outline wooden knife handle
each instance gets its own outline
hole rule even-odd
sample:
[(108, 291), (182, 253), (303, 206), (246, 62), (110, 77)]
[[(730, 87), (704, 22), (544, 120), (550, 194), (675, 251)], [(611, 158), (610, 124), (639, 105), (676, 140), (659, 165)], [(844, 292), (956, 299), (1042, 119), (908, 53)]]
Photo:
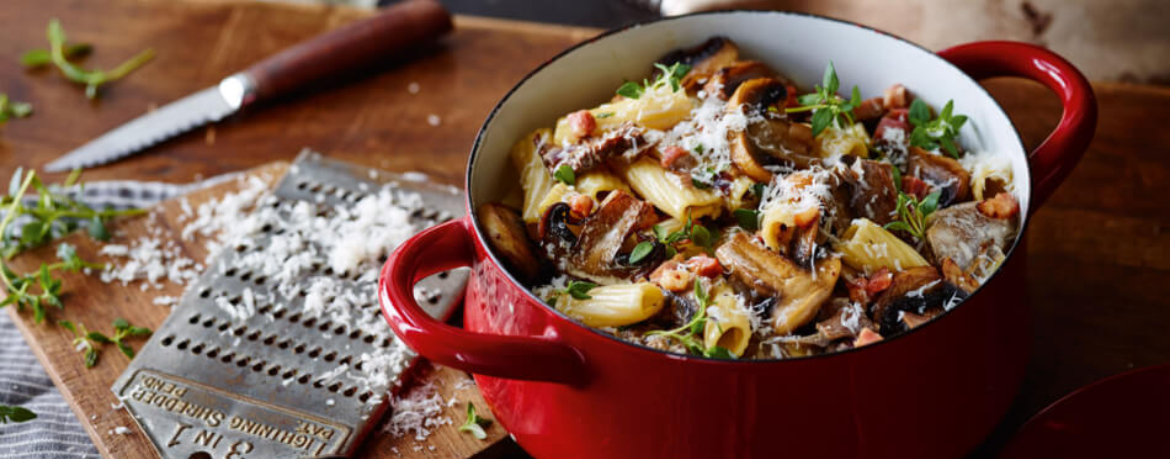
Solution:
[(287, 94), (326, 77), (337, 76), (358, 70), (440, 37), (452, 29), (451, 15), (435, 0), (406, 0), (384, 10), (376, 15), (338, 28), (288, 48), (251, 66), (243, 72), (253, 80), (255, 101), (269, 99)]

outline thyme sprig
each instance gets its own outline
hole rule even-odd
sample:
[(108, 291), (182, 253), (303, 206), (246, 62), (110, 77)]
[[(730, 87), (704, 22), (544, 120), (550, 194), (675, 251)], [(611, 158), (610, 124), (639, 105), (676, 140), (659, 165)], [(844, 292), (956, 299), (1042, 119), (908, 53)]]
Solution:
[(832, 123), (839, 128), (854, 125), (852, 110), (862, 103), (861, 95), (857, 85), (852, 88), (850, 100), (846, 100), (837, 95), (840, 83), (831, 60), (824, 73), (821, 85), (815, 87), (815, 92), (799, 96), (797, 100), (800, 106), (785, 109), (785, 113), (795, 113), (809, 111), (813, 111), (811, 123), (813, 137), (817, 136)]
[(464, 423), (457, 430), (469, 433), (479, 440), (483, 440), (488, 438), (484, 429), (488, 427), (492, 424), (492, 420), (481, 417), (478, 415), (474, 404), (469, 402), (467, 408), (467, 417)]
[(937, 209), (940, 193), (936, 191), (928, 195), (920, 201), (913, 195), (899, 192), (896, 209), (898, 214), (898, 219), (888, 223), (883, 227), (888, 230), (900, 230), (905, 231), (918, 239), (924, 239), (927, 226), (927, 219)]
[(675, 244), (685, 240), (689, 240), (695, 245), (709, 251), (713, 251), (715, 242), (718, 240), (718, 235), (717, 230), (710, 229), (700, 224), (696, 225), (688, 211), (687, 219), (683, 228), (669, 233), (662, 225), (655, 224), (652, 228), (658, 242), (665, 245), (667, 258), (673, 257), (677, 252)]
[(7, 94), (0, 93), (0, 125), (4, 124), (10, 119), (23, 118), (31, 115), (33, 110), (32, 105), (25, 102), (19, 102), (11, 100)]
[(89, 331), (83, 323), (74, 324), (67, 320), (62, 320), (57, 323), (74, 335), (73, 345), (80, 350), (84, 349), (84, 363), (87, 368), (93, 367), (97, 363), (102, 345), (113, 344), (128, 358), (132, 359), (136, 355), (133, 349), (125, 340), (136, 337), (147, 337), (152, 333), (149, 328), (134, 326), (124, 319), (119, 318), (113, 321), (114, 333), (112, 337), (96, 331)]
[(955, 139), (958, 135), (961, 128), (966, 122), (968, 118), (964, 115), (953, 115), (954, 100), (948, 100), (938, 117), (932, 120), (930, 116), (930, 110), (926, 103), (919, 99), (915, 99), (911, 104), (908, 114), (908, 119), (914, 127), (909, 140), (910, 145), (929, 150), (942, 149), (949, 155), (957, 159), (959, 154)]
[(620, 86), (616, 91), (617, 94), (631, 99), (638, 99), (647, 91), (668, 85), (670, 86), (673, 92), (678, 92), (681, 87), (681, 80), (690, 71), (691, 66), (680, 63), (675, 63), (668, 67), (661, 64), (655, 63), (654, 66), (661, 71), (657, 79), (652, 82), (646, 79), (640, 83), (633, 81), (629, 81)]
[(694, 354), (715, 358), (732, 359), (736, 358), (730, 351), (720, 346), (706, 347), (702, 338), (709, 316), (707, 311), (712, 301), (698, 277), (694, 281), (693, 294), (698, 304), (698, 309), (687, 323), (677, 328), (669, 330), (653, 330), (646, 332), (644, 336), (662, 336), (676, 341), (683, 345), (688, 351)]
[[(46, 32), (50, 47), (47, 51), (48, 61), (57, 67), (68, 80), (85, 85), (87, 98), (93, 99), (97, 97), (98, 88), (102, 85), (120, 79), (148, 62), (154, 57), (154, 51), (148, 48), (112, 69), (107, 71), (98, 69), (86, 70), (71, 62), (69, 58), (89, 52), (91, 48), (87, 45), (69, 45), (64, 31), (58, 19), (54, 18), (49, 22)], [(28, 66), (38, 66), (46, 64), (46, 50), (33, 50), (22, 55), (21, 62)]]

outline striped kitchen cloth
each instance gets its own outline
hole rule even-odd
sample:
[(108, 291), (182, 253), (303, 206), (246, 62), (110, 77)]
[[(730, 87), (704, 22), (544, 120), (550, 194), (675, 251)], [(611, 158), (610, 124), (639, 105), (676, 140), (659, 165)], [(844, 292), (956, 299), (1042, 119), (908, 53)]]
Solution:
[[(97, 450), (74, 414), (35, 357), (6, 312), (0, 312), (0, 405), (19, 406), (29, 409), (37, 415), (36, 419), (22, 423), (0, 424), (0, 458), (39, 459), (72, 459), (99, 458)], [(66, 192), (76, 199), (96, 208), (143, 208), (197, 189), (223, 182), (234, 177), (234, 173), (219, 176), (199, 182), (185, 185), (156, 182), (114, 181), (86, 183), (83, 189), (73, 189)]]

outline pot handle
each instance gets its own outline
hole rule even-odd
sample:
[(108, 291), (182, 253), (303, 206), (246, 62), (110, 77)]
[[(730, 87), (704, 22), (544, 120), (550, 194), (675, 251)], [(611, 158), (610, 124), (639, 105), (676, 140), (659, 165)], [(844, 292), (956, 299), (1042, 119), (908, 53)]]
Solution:
[(459, 267), (471, 266), (474, 258), (470, 216), (432, 227), (417, 234), (395, 250), (383, 267), (380, 278), (380, 302), (383, 314), (392, 329), (401, 340), (421, 355), (435, 362), (472, 373), (512, 379), (544, 381), (578, 385), (585, 380), (585, 364), (583, 356), (574, 348), (562, 342), (556, 336), (509, 336), (471, 332), (444, 323), (432, 317), (419, 306), (414, 297), (414, 286), (420, 280), (435, 273)]
[(1001, 76), (1023, 77), (1046, 85), (1060, 97), (1063, 107), (1063, 112), (1059, 123), (1053, 131), (1030, 155), (1032, 193), (1031, 212), (1035, 212), (1051, 195), (1062, 181), (1066, 178), (1083, 155), (1094, 135), (1097, 121), (1097, 104), (1091, 85), (1080, 71), (1062, 57), (1046, 49), (1030, 44), (1006, 41), (985, 41), (959, 45), (937, 53), (977, 80)]

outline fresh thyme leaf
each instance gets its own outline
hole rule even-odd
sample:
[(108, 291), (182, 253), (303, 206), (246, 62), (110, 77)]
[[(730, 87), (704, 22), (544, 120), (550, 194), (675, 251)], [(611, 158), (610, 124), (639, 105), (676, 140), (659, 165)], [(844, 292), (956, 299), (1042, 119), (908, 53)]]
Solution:
[(10, 422), (18, 423), (22, 422), (26, 422), (36, 418), (37, 416), (35, 413), (23, 407), (16, 406), (0, 405), (0, 424), (6, 424)]
[(837, 93), (840, 83), (832, 61), (830, 61), (823, 76), (821, 85), (816, 87), (814, 92), (797, 97), (800, 106), (785, 109), (786, 113), (792, 113), (812, 111), (813, 115), (811, 120), (813, 137), (817, 136), (833, 123), (838, 127), (851, 126), (854, 122), (851, 110), (862, 102), (860, 92), (856, 85), (852, 88), (850, 100), (843, 100)]
[(154, 52), (150, 49), (145, 50), (114, 68), (108, 71), (98, 70), (85, 70), (68, 61), (67, 39), (59, 20), (55, 18), (49, 21), (46, 33), (50, 46), (49, 52), (51, 61), (69, 81), (86, 85), (86, 96), (91, 99), (96, 98), (98, 88), (102, 85), (121, 78), (138, 68), (153, 58)]
[(713, 241), (709, 230), (704, 226), (700, 225), (696, 225), (691, 228), (690, 239), (695, 245), (706, 248), (711, 246)]
[(643, 241), (636, 245), (629, 255), (629, 264), (636, 264), (640, 262), (653, 252), (655, 245), (653, 242)]
[(712, 347), (705, 350), (703, 354), (707, 357), (721, 359), (735, 360), (736, 356), (727, 349), (717, 345)]
[(665, 228), (658, 224), (654, 224), (652, 228), (653, 232), (654, 232), (655, 236), (659, 241), (664, 242), (668, 235)]
[(707, 310), (710, 305), (710, 299), (707, 292), (703, 287), (700, 280), (696, 277), (693, 288), (693, 295), (696, 299), (698, 308), (687, 323), (677, 328), (670, 330), (654, 330), (646, 332), (645, 336), (663, 336), (678, 342), (694, 354), (701, 355), (707, 355), (709, 349), (704, 346), (700, 338), (694, 336), (702, 334), (708, 319)]
[(597, 284), (585, 281), (570, 281), (567, 286), (567, 287), (563, 292), (569, 294), (573, 299), (582, 300), (592, 299), (592, 296), (588, 295), (589, 291), (597, 287)]
[(902, 190), (902, 174), (898, 166), (890, 163), (891, 171), (896, 192)]
[(747, 209), (741, 208), (733, 211), (733, 214), (737, 221), (739, 226), (748, 231), (756, 231), (759, 227), (760, 212), (753, 209)]
[(632, 99), (639, 99), (644, 91), (642, 85), (636, 82), (630, 81), (625, 83), (617, 89), (616, 94)]
[(554, 178), (559, 181), (567, 185), (575, 185), (575, 174), (572, 168), (568, 164), (563, 164), (558, 167), (554, 173)]
[(133, 349), (127, 344), (121, 341), (117, 341), (116, 345), (121, 352), (126, 356), (131, 359), (135, 358), (135, 353)]
[(98, 358), (98, 353), (96, 348), (88, 348), (85, 352), (83, 359), (86, 368), (91, 368), (96, 365)]
[[(52, 56), (50, 51), (45, 49), (34, 49), (23, 54), (20, 58), (20, 63), (28, 68), (32, 68), (44, 66), (52, 64)], [(92, 51), (92, 45), (83, 43), (78, 44), (67, 44), (64, 48), (64, 56), (68, 59), (84, 56)]]
[(0, 125), (2, 125), (10, 119), (23, 118), (32, 114), (32, 105), (28, 103), (12, 101), (7, 94), (0, 93)]
[(924, 239), (928, 217), (937, 209), (940, 194), (937, 190), (919, 201), (915, 196), (900, 192), (898, 197), (897, 206), (898, 219), (886, 224), (884, 228), (888, 230), (897, 230), (904, 231), (918, 239)]
[(111, 236), (106, 227), (102, 218), (98, 216), (95, 216), (90, 219), (90, 223), (88, 227), (88, 234), (95, 239), (101, 241), (108, 241)]
[(757, 183), (752, 184), (751, 190), (754, 196), (758, 198), (762, 198), (765, 190), (766, 185), (763, 183)]
[(463, 425), (458, 428), (459, 431), (468, 432), (478, 439), (483, 440), (487, 438), (484, 428), (489, 427), (493, 421), (478, 416), (475, 406), (469, 402), (467, 409), (467, 417)]
[(962, 127), (968, 119), (965, 115), (953, 115), (954, 104), (953, 100), (948, 101), (936, 119), (931, 120), (929, 107), (920, 99), (915, 99), (911, 104), (908, 119), (914, 127), (909, 140), (910, 145), (928, 150), (943, 149), (949, 156), (959, 158), (959, 151), (955, 141)]

